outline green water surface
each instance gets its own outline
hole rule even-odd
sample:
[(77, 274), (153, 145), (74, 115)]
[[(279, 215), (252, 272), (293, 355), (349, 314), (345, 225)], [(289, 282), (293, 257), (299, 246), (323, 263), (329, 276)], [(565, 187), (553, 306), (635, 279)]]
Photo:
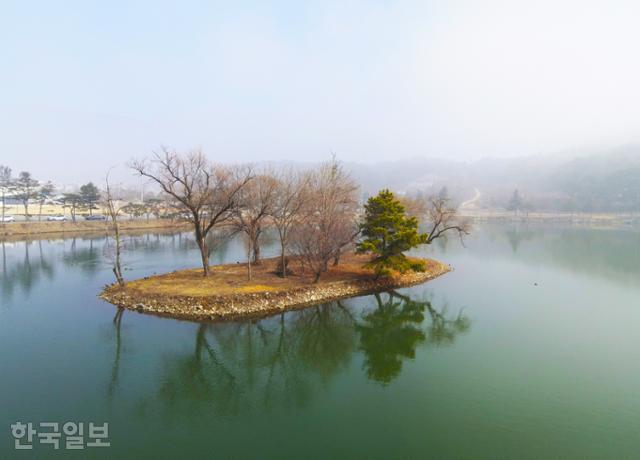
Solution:
[[(0, 305), (0, 458), (41, 458), (64, 456), (82, 458), (411, 458), (455, 459), (640, 458), (640, 232), (629, 229), (596, 229), (563, 227), (484, 225), (476, 228), (464, 247), (454, 240), (436, 243), (420, 252), (453, 265), (455, 271), (421, 286), (331, 303), (256, 321), (228, 323), (192, 323), (120, 311), (95, 297), (104, 284), (112, 281), (105, 238), (1, 243)], [(71, 452), (36, 443), (32, 452), (15, 452), (9, 424), (16, 422), (110, 422), (110, 448)], [(126, 237), (127, 278), (198, 265), (198, 256), (189, 234)], [(235, 240), (215, 253), (212, 263), (241, 260), (244, 248)]]

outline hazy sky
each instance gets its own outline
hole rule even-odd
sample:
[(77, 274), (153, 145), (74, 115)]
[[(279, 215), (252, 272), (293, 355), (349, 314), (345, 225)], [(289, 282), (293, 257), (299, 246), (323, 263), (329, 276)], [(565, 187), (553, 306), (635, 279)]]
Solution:
[(585, 147), (616, 145), (640, 141), (640, 26), (640, 2), (607, 0), (463, 1), (304, 1), (277, 2), (46, 1), (3, 1), (0, 6), (0, 164), (8, 164), (16, 171), (29, 169), (38, 177), (71, 182), (100, 177), (109, 166), (147, 153), (162, 144), (181, 149), (200, 146), (213, 158), (223, 161), (273, 159), (326, 159), (333, 150), (343, 160), (373, 161), (420, 156), (472, 159), (487, 156), (511, 156)]

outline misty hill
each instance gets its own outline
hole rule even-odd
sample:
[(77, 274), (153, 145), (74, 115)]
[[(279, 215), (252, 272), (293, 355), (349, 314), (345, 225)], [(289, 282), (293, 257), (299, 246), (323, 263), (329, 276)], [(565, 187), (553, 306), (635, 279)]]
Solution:
[[(631, 145), (614, 149), (592, 152), (562, 152), (554, 154), (509, 158), (489, 158), (468, 162), (456, 161), (439, 158), (414, 158), (368, 164), (345, 161), (345, 165), (362, 187), (362, 198), (369, 197), (385, 187), (402, 194), (438, 194), (445, 186), (453, 202), (459, 204), (480, 195), (473, 205), (481, 209), (501, 210), (506, 207), (515, 190), (519, 191), (527, 209), (542, 211), (621, 212), (640, 211), (640, 145)], [(304, 169), (315, 166), (310, 162), (278, 161), (264, 161), (254, 165), (279, 170), (285, 168)], [(141, 184), (130, 176), (126, 193), (128, 199), (135, 199), (141, 194)], [(160, 192), (154, 187), (148, 187), (143, 189), (148, 197)]]
[(530, 208), (539, 210), (613, 212), (640, 210), (640, 144), (594, 153), (576, 153), (572, 152), (505, 159), (484, 159), (472, 162), (459, 162), (442, 159), (419, 158), (366, 165), (353, 163), (346, 165), (362, 185), (365, 194), (371, 194), (384, 187), (403, 193), (436, 193), (445, 185), (454, 200), (460, 202), (472, 198), (477, 188), (481, 193), (480, 208), (504, 208), (514, 190), (518, 189)]

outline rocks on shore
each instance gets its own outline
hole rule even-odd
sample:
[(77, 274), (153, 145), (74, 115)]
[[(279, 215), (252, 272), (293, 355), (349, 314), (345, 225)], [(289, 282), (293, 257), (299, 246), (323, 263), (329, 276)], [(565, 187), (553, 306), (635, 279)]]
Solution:
[(437, 277), (451, 270), (449, 266), (442, 263), (433, 261), (427, 272), (413, 272), (377, 279), (340, 281), (295, 287), (288, 290), (275, 292), (241, 293), (193, 297), (183, 296), (144, 295), (114, 286), (109, 286), (100, 294), (101, 298), (117, 306), (146, 313), (182, 319), (201, 320), (223, 320), (262, 317), (288, 310), (298, 309), (325, 302), (419, 284)]

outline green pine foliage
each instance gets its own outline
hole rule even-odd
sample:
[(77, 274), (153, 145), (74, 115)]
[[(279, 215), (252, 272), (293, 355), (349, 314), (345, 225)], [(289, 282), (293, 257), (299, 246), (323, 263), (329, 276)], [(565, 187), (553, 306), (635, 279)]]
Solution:
[(392, 271), (405, 272), (409, 270), (418, 271), (425, 271), (424, 262), (414, 260), (406, 257), (404, 252), (423, 244), (427, 243), (427, 235), (418, 233), (418, 222), (416, 218), (408, 216), (403, 205), (396, 199), (391, 191), (386, 189), (379, 192), (377, 196), (369, 198), (365, 207), (365, 213), (364, 220), (361, 224), (361, 231), (362, 239), (357, 246), (357, 253), (373, 253), (374, 259), (366, 265), (375, 270), (377, 276), (386, 275)]

